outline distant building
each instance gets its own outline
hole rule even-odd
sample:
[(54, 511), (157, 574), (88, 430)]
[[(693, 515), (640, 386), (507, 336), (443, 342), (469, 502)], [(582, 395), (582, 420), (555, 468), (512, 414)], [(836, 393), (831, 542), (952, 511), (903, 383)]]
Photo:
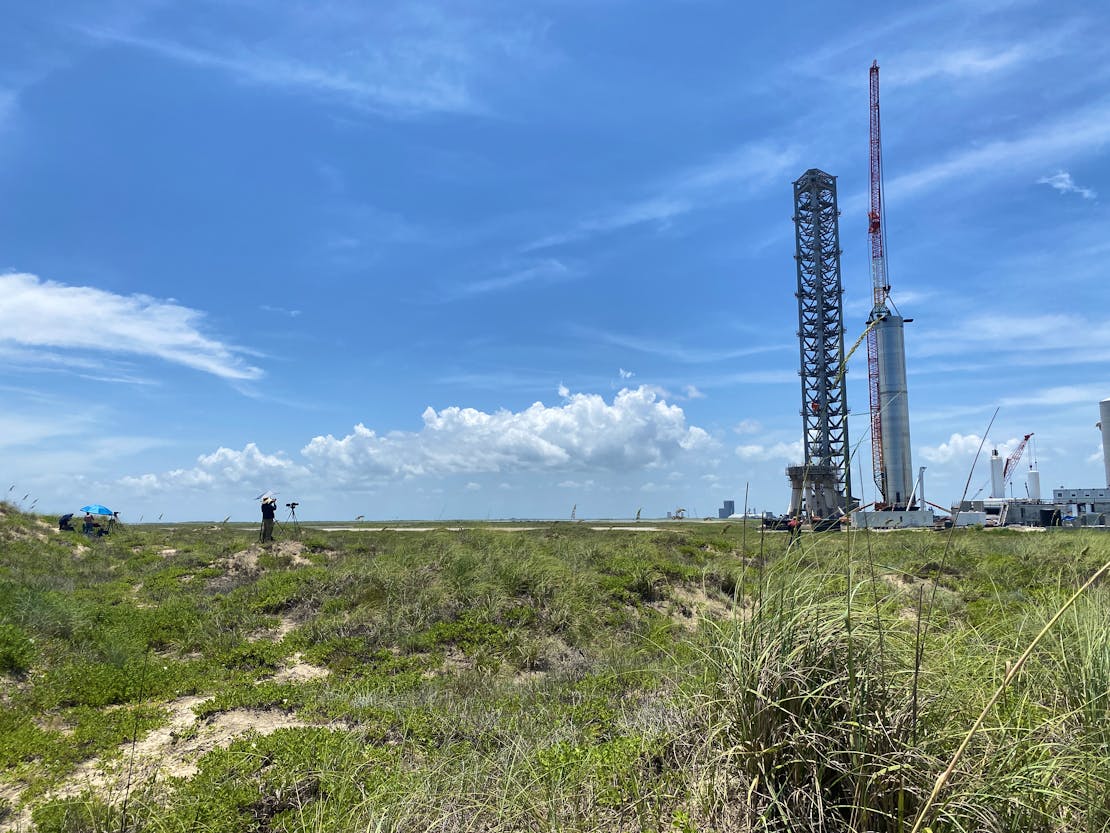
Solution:
[(735, 500), (725, 500), (722, 507), (718, 511), (718, 515), (719, 519), (726, 519), (735, 514)]
[[(1086, 518), (1086, 525), (1096, 525), (1105, 523), (1105, 519), (1099, 520), (1097, 516), (1104, 516), (1110, 512), (1110, 488), (1084, 488), (1078, 489), (1058, 488), (1053, 490), (1053, 501), (1066, 513), (1081, 518)], [(1096, 516), (1092, 519), (1086, 516)]]

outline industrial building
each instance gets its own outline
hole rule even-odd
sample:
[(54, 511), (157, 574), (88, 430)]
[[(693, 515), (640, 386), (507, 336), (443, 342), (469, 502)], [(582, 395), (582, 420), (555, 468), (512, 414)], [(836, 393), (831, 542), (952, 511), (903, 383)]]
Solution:
[(1053, 502), (1074, 506), (1077, 512), (1110, 512), (1110, 488), (1092, 489), (1075, 489), (1059, 488), (1053, 490)]
[(1034, 461), (1026, 473), (1026, 498), (1006, 498), (1005, 493), (1024, 449), (1033, 434), (1027, 434), (1004, 462), (996, 449), (990, 457), (991, 482), (991, 497), (981, 500), (966, 500), (951, 509), (958, 525), (982, 524), (987, 525), (1072, 526), (1106, 527), (1110, 514), (1110, 398), (1099, 402), (1100, 421), (1095, 426), (1101, 431), (1106, 487), (1075, 488), (1061, 487), (1053, 489), (1051, 502), (1041, 499), (1040, 474)]

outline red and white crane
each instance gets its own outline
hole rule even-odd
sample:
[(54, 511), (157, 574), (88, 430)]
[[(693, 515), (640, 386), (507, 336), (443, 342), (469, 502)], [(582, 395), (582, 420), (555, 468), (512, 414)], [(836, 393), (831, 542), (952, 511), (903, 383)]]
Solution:
[(1033, 435), (1033, 432), (1026, 434), (1011, 454), (1006, 459), (1003, 472), (1003, 486), (1008, 483), (1012, 478), (1017, 469), (1017, 465), (1021, 458), (1028, 442)]
[[(883, 187), (879, 97), (879, 68), (876, 60), (870, 68), (870, 198), (868, 217), (868, 231), (871, 255), (871, 272), (873, 295), (872, 323), (875, 319), (876, 313), (885, 308), (889, 287), (886, 270), (882, 194)], [(867, 335), (867, 351), (873, 474), (883, 502), (887, 503), (883, 453), (882, 409), (879, 387), (879, 351), (877, 330), (872, 326)]]
[(912, 461), (904, 335), (904, 324), (913, 320), (903, 317), (890, 301), (890, 283), (888, 278), (883, 185), (883, 162), (880, 127), (879, 98), (879, 68), (876, 61), (870, 68), (870, 202), (868, 216), (873, 306), (868, 322), (867, 341), (873, 474), (881, 496), (877, 503), (882, 509), (916, 510)]

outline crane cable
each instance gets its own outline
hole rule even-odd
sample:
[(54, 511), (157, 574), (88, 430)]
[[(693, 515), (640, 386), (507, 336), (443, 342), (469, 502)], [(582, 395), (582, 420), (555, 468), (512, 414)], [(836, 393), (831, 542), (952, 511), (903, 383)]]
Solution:
[(847, 364), (849, 360), (860, 345), (874, 328), (884, 318), (876, 318), (868, 323), (868, 325), (856, 340), (845, 356), (842, 362), (836, 378), (835, 384), (840, 386), (847, 369)]

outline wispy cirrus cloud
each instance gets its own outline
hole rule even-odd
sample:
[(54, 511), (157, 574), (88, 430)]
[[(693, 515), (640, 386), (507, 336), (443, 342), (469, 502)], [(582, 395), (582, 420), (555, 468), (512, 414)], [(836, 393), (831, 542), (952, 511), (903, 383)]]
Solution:
[(1097, 193), (1092, 189), (1076, 185), (1073, 180), (1069, 172), (1062, 170), (1051, 176), (1042, 177), (1037, 180), (1037, 184), (1044, 184), (1048, 185), (1062, 194), (1075, 193), (1079, 195), (1085, 199), (1092, 200), (1097, 197)]
[(527, 285), (550, 284), (571, 280), (580, 276), (582, 272), (579, 268), (569, 265), (558, 259), (548, 258), (510, 270), (500, 275), (467, 283), (463, 282), (449, 286), (437, 296), (438, 300), (447, 301), (504, 291)]
[(269, 305), (261, 305), (260, 308), (263, 311), (286, 316), (293, 318), (297, 317), (301, 315), (301, 310), (297, 309), (291, 309)]
[(726, 361), (744, 357), (783, 350), (797, 350), (796, 344), (787, 343), (762, 345), (752, 347), (721, 349), (691, 347), (663, 339), (628, 335), (619, 333), (593, 330), (581, 327), (574, 328), (581, 336), (608, 344), (686, 364), (703, 364)]
[(143, 295), (120, 295), (92, 287), (62, 284), (25, 273), (0, 274), (0, 347), (17, 350), (27, 359), (58, 367), (71, 363), (78, 372), (94, 371), (99, 364), (94, 357), (120, 355), (161, 359), (233, 381), (253, 380), (263, 376), (263, 370), (248, 363), (245, 350), (202, 332), (204, 313), (169, 300), (162, 300)]
[(1016, 171), (1039, 167), (1062, 157), (1076, 156), (1098, 151), (1110, 143), (1110, 101), (1102, 101), (1045, 122), (1015, 137), (994, 140), (959, 151), (940, 161), (899, 176), (887, 183), (887, 192), (908, 195), (929, 191), (954, 180), (985, 181), (996, 176), (1012, 176)]
[(381, 3), (368, 5), (343, 2), (307, 7), (291, 4), (266, 9), (268, 13), (241, 20), (233, 7), (222, 9), (218, 27), (164, 35), (152, 24), (143, 27), (77, 26), (78, 30), (94, 41), (142, 50), (166, 60), (225, 74), (242, 83), (296, 93), (322, 96), (356, 108), (390, 116), (407, 116), (435, 113), (478, 113), (487, 109), (476, 90), (478, 83), (500, 77), (507, 66), (535, 66), (541, 53), (544, 27), (521, 18), (484, 16), (446, 4)]
[(771, 444), (763, 444), (755, 443), (740, 445), (735, 450), (736, 455), (745, 461), (765, 461), (780, 460), (794, 462), (801, 460), (804, 454), (804, 446), (801, 440), (789, 442), (779, 442)]
[(1052, 407), (1075, 404), (1096, 403), (1105, 398), (1110, 387), (1110, 378), (1103, 382), (1081, 385), (1062, 385), (1030, 390), (1003, 398), (999, 404), (1005, 406), (1043, 406)]
[[(962, 361), (968, 356), (991, 356), (995, 363), (1004, 361), (1007, 367), (1036, 367), (1062, 364), (1070, 367), (1084, 363), (1102, 364), (1110, 360), (1110, 325), (1098, 318), (1071, 313), (1053, 313), (1025, 315), (1012, 311), (996, 310), (992, 313), (969, 316), (957, 322), (950, 328), (931, 330), (924, 339), (915, 339), (913, 354), (922, 358), (956, 356)], [(1076, 333), (1082, 333), (1082, 349), (1076, 349)]]
[(661, 178), (653, 190), (645, 195), (634, 196), (623, 202), (616, 202), (606, 209), (583, 218), (564, 230), (530, 241), (522, 247), (522, 251), (532, 251), (551, 248), (584, 240), (599, 235), (642, 225), (667, 226), (672, 220), (697, 210), (748, 197), (760, 189), (777, 185), (786, 174), (798, 166), (802, 151), (793, 144), (779, 145), (764, 141), (751, 142), (709, 160), (686, 168), (673, 175)]
[(477, 106), (468, 88), (460, 79), (440, 70), (430, 71), (416, 79), (412, 67), (406, 72), (390, 77), (388, 58), (373, 55), (360, 70), (338, 66), (321, 66), (293, 57), (253, 52), (244, 47), (225, 44), (210, 46), (194, 46), (163, 38), (149, 37), (102, 29), (85, 29), (87, 34), (102, 41), (140, 49), (172, 61), (223, 72), (242, 82), (287, 90), (328, 95), (366, 109), (383, 113), (464, 112), (474, 110)]
[[(922, 197), (942, 187), (953, 185), (968, 189), (987, 187), (1001, 178), (1024, 172), (1030, 173), (1058, 163), (1062, 159), (1078, 158), (1101, 152), (1110, 142), (1110, 100), (1102, 100), (1091, 105), (1067, 112), (1053, 119), (1049, 119), (1018, 135), (973, 142), (969, 146), (954, 150), (942, 159), (906, 172), (885, 182), (884, 190), (903, 199)], [(842, 214), (850, 216), (862, 213), (866, 208), (868, 197), (865, 191), (858, 191), (840, 200)], [(1056, 181), (1067, 190), (1069, 178)], [(1055, 182), (1044, 182), (1058, 188)]]
[(1021, 65), (1033, 59), (1046, 59), (1050, 56), (1042, 46), (1029, 42), (1001, 45), (973, 45), (946, 51), (924, 51), (901, 54), (884, 75), (883, 83), (889, 86), (909, 85), (940, 77), (965, 78), (992, 75)]

